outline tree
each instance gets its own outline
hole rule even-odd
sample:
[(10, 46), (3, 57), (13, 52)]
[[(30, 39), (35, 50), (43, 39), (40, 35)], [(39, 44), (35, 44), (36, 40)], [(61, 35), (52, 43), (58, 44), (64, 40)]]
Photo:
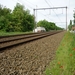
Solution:
[(71, 30), (72, 26), (72, 20), (70, 20), (70, 25), (69, 23), (68, 29)]
[(11, 24), (10, 22), (12, 29), (13, 27), (13, 31), (22, 31), (22, 23), (24, 15), (24, 6), (19, 4), (20, 3), (17, 3), (13, 11), (11, 17), (12, 17)]
[(73, 18), (74, 16), (73, 25), (75, 25), (75, 13), (74, 11)]
[(11, 10), (9, 8), (3, 7), (0, 5), (0, 30), (5, 31), (6, 31), (7, 27), (7, 26), (9, 23), (9, 19), (8, 18), (11, 13)]
[[(14, 31), (31, 31), (34, 27), (34, 19), (33, 15), (30, 14), (29, 10), (24, 10), (24, 6), (19, 4), (18, 2), (12, 13), (12, 25), (14, 26), (12, 26), (14, 29)], [(13, 25), (14, 22), (15, 25)]]
[(38, 22), (37, 25), (38, 26), (44, 27), (46, 30), (47, 31), (54, 30), (58, 30), (63, 28), (61, 28), (56, 26), (55, 23), (46, 21), (47, 20), (42, 20)]
[(46, 30), (47, 32), (49, 29), (49, 25), (48, 21), (44, 20), (42, 20), (38, 22), (37, 25), (38, 26), (44, 27)]
[[(16, 6), (15, 6), (13, 11), (11, 13), (11, 10), (9, 8), (3, 7), (0, 5), (0, 30), (4, 31), (9, 32), (22, 31), (20, 32), (32, 31), (34, 27), (34, 16), (29, 13), (31, 12), (27, 9), (24, 9), (26, 8), (22, 5), (18, 3), (17, 2)], [(45, 21), (47, 20), (42, 20), (38, 22), (37, 25), (38, 26), (40, 26), (45, 27), (46, 31), (57, 29), (60, 29), (54, 24), (56, 23)]]
[(26, 10), (24, 14), (23, 22), (22, 23), (22, 28), (23, 26), (22, 31), (32, 31), (34, 27), (34, 16), (29, 14), (29, 10)]

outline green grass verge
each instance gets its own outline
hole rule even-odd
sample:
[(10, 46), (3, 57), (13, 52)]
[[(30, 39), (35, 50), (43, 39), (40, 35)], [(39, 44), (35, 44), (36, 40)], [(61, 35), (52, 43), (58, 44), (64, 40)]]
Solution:
[(46, 74), (44, 75), (75, 75), (75, 34), (67, 32), (64, 37), (59, 47), (56, 52), (56, 56), (54, 60), (51, 62), (50, 63), (50, 64), (46, 69), (44, 73)]
[(0, 31), (0, 36), (12, 35), (21, 34), (25, 34), (30, 33), (32, 32), (6, 32)]

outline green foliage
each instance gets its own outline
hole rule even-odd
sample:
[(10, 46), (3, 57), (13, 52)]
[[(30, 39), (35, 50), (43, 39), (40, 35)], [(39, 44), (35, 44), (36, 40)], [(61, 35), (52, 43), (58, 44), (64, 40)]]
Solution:
[(73, 22), (74, 24), (72, 25), (75, 25), (75, 11), (73, 15), (74, 19)]
[(60, 44), (60, 45), (56, 51), (56, 55), (53, 61), (50, 62), (50, 64), (45, 71), (45, 75), (74, 75), (75, 73), (75, 41), (74, 43), (75, 39), (75, 34), (67, 32), (64, 37)]
[(47, 20), (42, 20), (38, 22), (37, 25), (37, 26), (41, 26), (45, 28), (47, 30), (45, 31), (56, 30), (61, 30), (62, 28), (56, 26), (55, 23), (46, 21)]
[(70, 20), (70, 25), (69, 23), (68, 29), (71, 30), (72, 26), (72, 20)]
[[(16, 5), (17, 6), (15, 6), (13, 11), (12, 11), (9, 9), (5, 7), (2, 7), (0, 4), (0, 29), (1, 31), (12, 32), (23, 32), (32, 31), (34, 27), (34, 16), (30, 14), (30, 11), (24, 8), (24, 6), (19, 4), (18, 2)], [(46, 31), (55, 30), (59, 30), (63, 28), (61, 28), (56, 26), (55, 23), (46, 21), (47, 20), (41, 20), (43, 21), (39, 21), (37, 24), (37, 26), (41, 26), (46, 28)]]
[(0, 30), (8, 32), (13, 32), (18, 31), (16, 32), (21, 31), (26, 31), (24, 32), (29, 31), (33, 30), (34, 26), (34, 16), (30, 14), (29, 10), (25, 9), (23, 5), (21, 5), (18, 3), (17, 3), (13, 11), (11, 13), (11, 10), (5, 7), (2, 7), (0, 4)]
[(4, 36), (11, 35), (21, 34), (25, 34), (32, 33), (32, 31), (26, 32), (10, 32), (0, 31), (0, 36)]
[(8, 18), (11, 12), (11, 10), (5, 7), (3, 9), (0, 4), (0, 30), (1, 30), (5, 31), (8, 24), (9, 23)]
[(72, 25), (72, 20), (70, 20), (70, 24), (68, 25), (68, 29), (71, 30), (73, 25), (74, 27), (75, 25), (75, 12), (74, 12), (73, 16), (74, 18), (73, 23)]
[[(24, 31), (29, 31), (33, 30), (34, 26), (34, 16), (29, 14), (24, 14), (24, 16), (22, 24), (23, 28), (21, 29)], [(27, 11), (27, 13), (28, 13), (28, 12)]]
[(74, 19), (75, 17), (75, 12), (73, 15)]

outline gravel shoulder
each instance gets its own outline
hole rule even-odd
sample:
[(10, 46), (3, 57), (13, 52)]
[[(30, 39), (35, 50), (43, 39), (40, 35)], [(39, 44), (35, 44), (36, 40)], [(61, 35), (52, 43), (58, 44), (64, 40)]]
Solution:
[(34, 41), (29, 43), (24, 44), (14, 47), (11, 49), (9, 49), (3, 52), (0, 52), (0, 75), (43, 75), (43, 72), (48, 65), (49, 65), (50, 61), (54, 59), (55, 53), (65, 33), (66, 32), (62, 32), (51, 36), (46, 37), (39, 40)]

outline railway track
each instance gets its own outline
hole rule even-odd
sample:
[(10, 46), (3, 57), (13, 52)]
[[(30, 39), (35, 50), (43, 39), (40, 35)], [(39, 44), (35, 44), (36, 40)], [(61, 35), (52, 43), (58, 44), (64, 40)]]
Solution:
[(29, 42), (35, 40), (48, 36), (61, 32), (62, 31), (54, 31), (50, 32), (38, 33), (24, 34), (19, 35), (5, 36), (0, 36), (0, 50), (4, 50), (4, 49), (8, 48), (21, 44)]

